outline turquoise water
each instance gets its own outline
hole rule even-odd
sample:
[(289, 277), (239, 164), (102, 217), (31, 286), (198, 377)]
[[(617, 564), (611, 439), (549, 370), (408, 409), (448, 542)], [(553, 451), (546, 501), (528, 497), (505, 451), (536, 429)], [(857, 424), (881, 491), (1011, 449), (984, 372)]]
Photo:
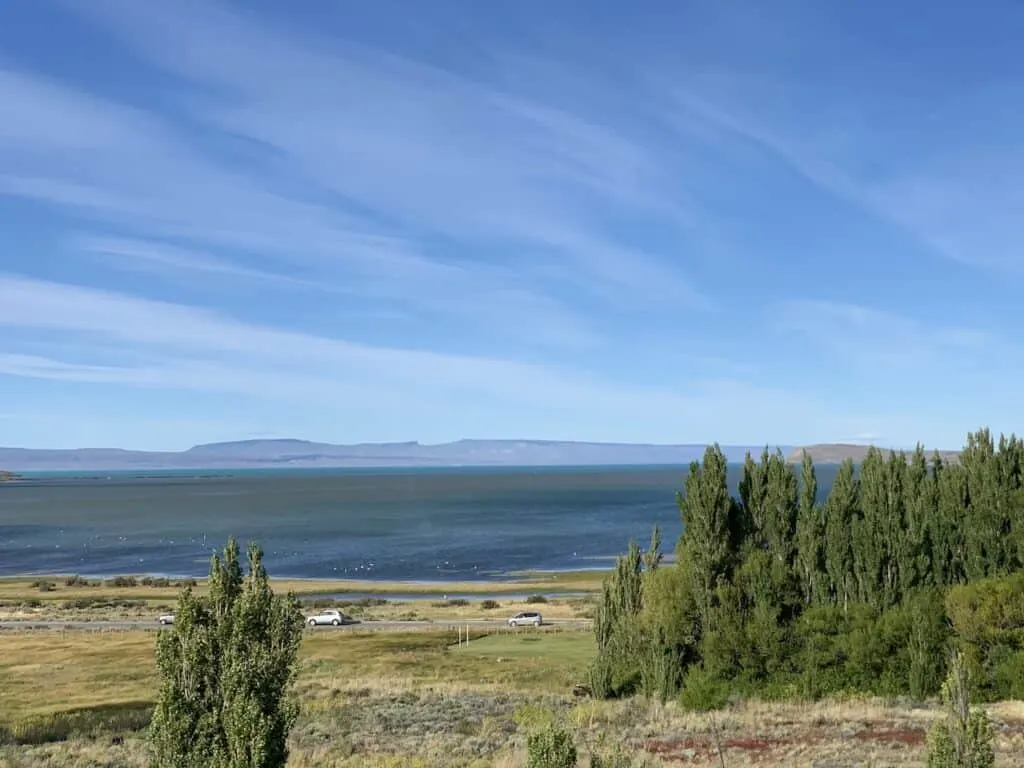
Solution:
[[(632, 537), (646, 543), (654, 524), (661, 525), (666, 549), (671, 550), (682, 529), (674, 497), (685, 481), (685, 468), (665, 467), (507, 468), (453, 469), (326, 469), (138, 472), (38, 473), (21, 482), (0, 484), (0, 575), (39, 573), (205, 575), (210, 554), (232, 534), (242, 541), (257, 540), (263, 546), (269, 571), (278, 576), (314, 578), (433, 579), (497, 578), (519, 570), (587, 569), (607, 566)], [(827, 491), (833, 468), (818, 469), (822, 492)]]

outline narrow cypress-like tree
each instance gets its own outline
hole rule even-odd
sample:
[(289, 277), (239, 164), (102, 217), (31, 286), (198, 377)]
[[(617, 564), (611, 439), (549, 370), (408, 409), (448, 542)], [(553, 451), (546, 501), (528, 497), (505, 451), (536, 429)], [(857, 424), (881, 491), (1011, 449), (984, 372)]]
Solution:
[(901, 594), (906, 595), (915, 587), (932, 583), (930, 538), (928, 534), (928, 524), (937, 514), (937, 500), (934, 484), (929, 474), (928, 463), (923, 447), (918, 443), (907, 467), (903, 487), (903, 499), (904, 523), (898, 537), (897, 552)]
[(834, 601), (846, 610), (850, 602), (856, 600), (857, 595), (853, 564), (853, 554), (851, 538), (854, 518), (857, 513), (858, 489), (852, 460), (846, 460), (840, 466), (825, 504), (825, 562), (830, 584), (830, 591)]
[(906, 528), (905, 501), (905, 486), (907, 467), (907, 456), (903, 453), (894, 451), (889, 454), (885, 469), (885, 509), (878, 526), (879, 540), (879, 548), (882, 554), (882, 603), (886, 606), (894, 605), (900, 602), (902, 597), (900, 568), (901, 564), (900, 556), (905, 545), (904, 536)]
[(249, 545), (249, 577), (243, 577), (237, 544), (232, 538), (221, 555), (212, 558), (208, 597), (199, 597), (187, 588), (180, 597), (173, 627), (157, 636), (157, 656), (160, 690), (150, 730), (154, 768), (190, 768), (201, 765), (211, 768), (283, 768), (288, 759), (287, 738), (298, 712), (291, 693), (304, 620), (294, 596), (275, 596), (270, 587), (258, 545)]
[(798, 504), (798, 482), (793, 470), (784, 457), (780, 449), (768, 458), (768, 479), (765, 508), (766, 512), (764, 530), (769, 551), (777, 563), (788, 568), (792, 565), (795, 549), (795, 535)]
[(760, 462), (755, 462), (749, 451), (745, 455), (739, 487), (739, 513), (741, 521), (741, 538), (747, 540), (748, 545), (758, 549), (765, 546), (763, 534), (766, 523), (766, 510), (768, 487), (768, 468), (769, 454), (766, 446), (761, 455)]
[(814, 464), (808, 452), (804, 451), (802, 455), (800, 492), (796, 525), (797, 568), (803, 600), (806, 605), (825, 600), (824, 567), (825, 527), (821, 509), (817, 502), (818, 485)]
[(690, 570), (702, 621), (708, 622), (715, 590), (720, 581), (728, 580), (734, 554), (730, 543), (736, 539), (734, 528), (738, 519), (735, 502), (729, 492), (727, 481), (727, 461), (719, 445), (707, 447), (702, 464), (693, 462), (686, 480), (685, 493), (677, 496), (684, 529), (679, 546), (679, 564)]
[(968, 435), (967, 445), (961, 455), (961, 462), (966, 475), (967, 489), (967, 527), (965, 541), (965, 566), (968, 579), (972, 580), (1002, 573), (1006, 564), (1006, 508), (1001, 502), (998, 484), (998, 467), (991, 434), (986, 428)]
[(938, 512), (936, 522), (936, 533), (932, 540), (937, 540), (937, 561), (944, 565), (945, 577), (937, 586), (965, 583), (967, 579), (966, 554), (966, 533), (968, 497), (966, 473), (962, 465), (953, 463), (943, 463), (937, 474)]
[(857, 587), (857, 599), (876, 608), (883, 608), (882, 573), (886, 557), (885, 528), (884, 524), (887, 511), (887, 481), (885, 460), (880, 451), (871, 446), (860, 467), (858, 509), (851, 526), (851, 538), (853, 553), (853, 573)]

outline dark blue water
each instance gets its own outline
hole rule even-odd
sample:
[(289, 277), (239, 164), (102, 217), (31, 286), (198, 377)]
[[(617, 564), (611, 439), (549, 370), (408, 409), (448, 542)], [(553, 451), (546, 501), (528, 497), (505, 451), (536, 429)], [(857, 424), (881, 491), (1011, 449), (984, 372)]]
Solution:
[(334, 470), (252, 471), (227, 475), (210, 472), (121, 473), (85, 478), (52, 474), (0, 485), (0, 575), (37, 573), (206, 575), (210, 554), (233, 534), (243, 543), (254, 539), (264, 547), (268, 571), (280, 577), (452, 580), (497, 578), (515, 571), (605, 568), (632, 537), (645, 544), (655, 523), (662, 527), (664, 548), (670, 552), (682, 530), (674, 493), (683, 487), (686, 471), (678, 467), (568, 469)]

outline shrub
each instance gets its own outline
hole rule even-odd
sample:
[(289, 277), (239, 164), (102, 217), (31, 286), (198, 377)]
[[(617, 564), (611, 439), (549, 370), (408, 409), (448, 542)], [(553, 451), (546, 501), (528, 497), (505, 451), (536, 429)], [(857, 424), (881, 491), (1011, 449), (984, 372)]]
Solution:
[(992, 768), (995, 764), (994, 753), (992, 745), (993, 733), (984, 711), (970, 708), (970, 676), (961, 653), (955, 652), (951, 659), (948, 676), (942, 690), (944, 703), (949, 711), (949, 716), (946, 721), (937, 723), (929, 734), (928, 768)]
[(79, 575), (70, 575), (65, 580), (65, 585), (68, 587), (85, 587), (90, 586), (90, 582), (85, 578)]
[(529, 735), (527, 739), (527, 747), (528, 753), (527, 768), (575, 768), (578, 760), (578, 753), (571, 734), (567, 731), (554, 725), (550, 725), (545, 728)]
[(459, 598), (457, 599), (452, 599), (444, 601), (434, 602), (432, 605), (437, 608), (456, 607), (464, 607), (469, 605), (469, 601), (465, 599)]
[(76, 709), (34, 716), (16, 723), (12, 727), (0, 730), (0, 744), (8, 743), (13, 745), (28, 746), (65, 741), (74, 738), (93, 738), (102, 733), (121, 732), (140, 732), (149, 725), (153, 709), (152, 705), (144, 702), (128, 702), (126, 703)]
[(492, 610), (500, 608), (500, 603), (492, 599), (487, 599), (481, 602), (481, 608), (485, 610)]
[(700, 666), (690, 668), (684, 676), (680, 698), (680, 704), (684, 709), (696, 711), (709, 711), (722, 708), (727, 704), (729, 692), (727, 686)]
[(528, 596), (525, 601), (526, 603), (531, 604), (545, 604), (549, 602), (546, 596), (539, 594), (534, 594)]
[(139, 584), (138, 580), (132, 576), (117, 576), (111, 579), (108, 579), (105, 583), (106, 586), (116, 588), (133, 588), (138, 586)]
[(45, 580), (35, 580), (30, 585), (31, 588), (37, 588), (41, 592), (51, 592), (56, 590), (56, 585), (52, 582)]

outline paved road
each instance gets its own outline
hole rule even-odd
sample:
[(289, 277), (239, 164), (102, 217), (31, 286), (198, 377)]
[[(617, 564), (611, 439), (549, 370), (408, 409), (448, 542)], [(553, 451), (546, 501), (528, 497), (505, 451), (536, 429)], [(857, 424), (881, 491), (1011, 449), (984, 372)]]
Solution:
[[(398, 632), (416, 630), (454, 630), (458, 627), (468, 627), (479, 630), (508, 628), (505, 620), (426, 621), (390, 621), (377, 621), (355, 622), (336, 627), (328, 626), (318, 626), (314, 631), (324, 631), (331, 632), (361, 630)], [(16, 621), (0, 621), (0, 630), (37, 630), (41, 631), (90, 630), (94, 631), (109, 630), (160, 630), (160, 625), (154, 620), (96, 621), (18, 620)], [(591, 625), (590, 620), (560, 620), (545, 622), (544, 629), (588, 629)]]

